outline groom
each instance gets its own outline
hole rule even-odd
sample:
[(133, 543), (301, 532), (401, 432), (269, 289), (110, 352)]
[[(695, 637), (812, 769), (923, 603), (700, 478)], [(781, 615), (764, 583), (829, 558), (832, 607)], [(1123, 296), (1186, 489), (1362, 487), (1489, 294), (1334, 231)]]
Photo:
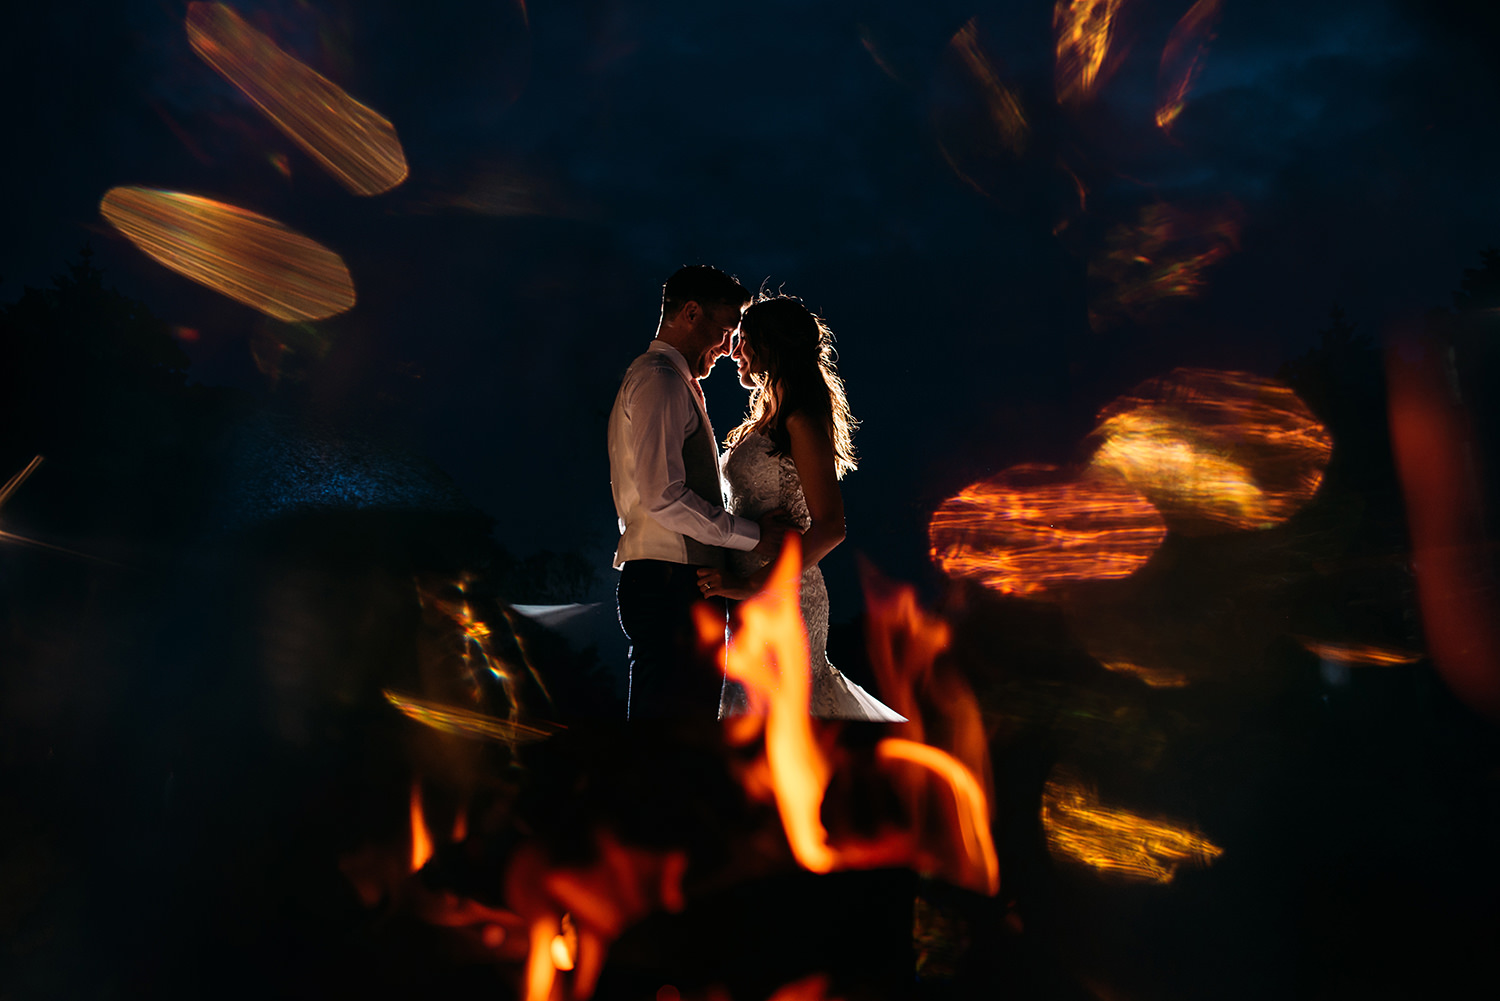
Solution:
[(629, 719), (695, 718), (711, 720), (717, 715), (721, 678), (711, 659), (700, 653), (691, 609), (701, 598), (696, 570), (699, 566), (723, 567), (724, 548), (774, 552), (786, 528), (774, 511), (758, 523), (729, 514), (722, 506), (718, 449), (699, 382), (729, 350), (730, 339), (751, 296), (736, 279), (708, 265), (678, 269), (663, 286), (661, 315), (654, 342), (628, 367), (609, 418), (608, 441), (612, 492), (622, 534), (613, 564), (620, 572), (617, 590), (619, 621), (630, 641), (627, 715)]

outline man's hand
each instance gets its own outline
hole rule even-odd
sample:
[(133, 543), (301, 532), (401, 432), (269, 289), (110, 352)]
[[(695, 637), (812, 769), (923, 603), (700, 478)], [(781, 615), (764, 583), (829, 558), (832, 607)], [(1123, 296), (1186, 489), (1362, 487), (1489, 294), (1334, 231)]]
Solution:
[(744, 600), (754, 595), (757, 588), (748, 581), (714, 568), (702, 567), (697, 569), (699, 590), (704, 597), (721, 597), (736, 600)]
[(797, 526), (790, 521), (784, 508), (778, 507), (767, 512), (759, 519), (760, 531), (760, 540), (751, 552), (767, 559), (774, 559), (780, 552), (785, 534), (789, 531), (797, 531)]

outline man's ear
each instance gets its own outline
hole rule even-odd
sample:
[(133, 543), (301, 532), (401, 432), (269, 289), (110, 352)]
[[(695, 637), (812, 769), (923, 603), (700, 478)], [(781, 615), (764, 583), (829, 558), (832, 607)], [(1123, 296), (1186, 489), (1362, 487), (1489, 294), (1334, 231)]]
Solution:
[(703, 314), (703, 310), (700, 304), (694, 300), (688, 300), (683, 306), (679, 312), (678, 317), (689, 324), (696, 324)]

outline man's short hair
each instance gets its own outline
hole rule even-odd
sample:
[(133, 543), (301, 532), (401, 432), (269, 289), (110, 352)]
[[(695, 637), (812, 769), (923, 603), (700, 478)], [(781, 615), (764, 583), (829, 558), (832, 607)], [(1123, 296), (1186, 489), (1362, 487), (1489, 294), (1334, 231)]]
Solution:
[(688, 301), (695, 301), (706, 308), (726, 305), (745, 306), (753, 297), (737, 279), (710, 265), (693, 265), (680, 268), (663, 284), (662, 301), (663, 316), (675, 316)]

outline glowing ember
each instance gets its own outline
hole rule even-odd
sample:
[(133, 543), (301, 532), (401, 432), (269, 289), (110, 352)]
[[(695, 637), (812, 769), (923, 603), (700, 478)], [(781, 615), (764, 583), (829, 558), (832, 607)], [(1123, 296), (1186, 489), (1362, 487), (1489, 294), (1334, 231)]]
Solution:
[(1385, 666), (1411, 664), (1422, 660), (1423, 654), (1409, 651), (1364, 644), (1324, 642), (1305, 637), (1296, 637), (1303, 647), (1323, 660), (1352, 665), (1368, 665)]
[(1225, 526), (1238, 529), (1267, 528), (1283, 522), (1310, 500), (1320, 485), (1332, 451), (1332, 438), (1289, 387), (1270, 379), (1244, 373), (1186, 368), (1146, 381), (1102, 410), (1095, 438), (1100, 442), (1091, 462), (1095, 470), (1117, 474), (1156, 505), (1174, 527), (1200, 529)]
[(1094, 790), (1072, 776), (1050, 777), (1043, 791), (1041, 816), (1049, 850), (1083, 863), (1103, 873), (1119, 876), (1129, 880), (1168, 884), (1182, 865), (1206, 866), (1223, 854), (1223, 850), (1192, 830), (1161, 820), (1152, 820), (1129, 811), (1102, 806)]
[(1205, 289), (1207, 270), (1239, 248), (1239, 214), (1236, 205), (1199, 214), (1159, 202), (1142, 207), (1138, 223), (1116, 225), (1105, 236), (1106, 251), (1089, 263), (1091, 324), (1097, 331), (1121, 319), (1141, 319), (1156, 304), (1169, 299), (1197, 297)]
[(410, 872), (415, 873), (422, 869), (433, 855), (433, 842), (423, 814), (421, 786), (420, 781), (414, 779), (411, 787), (410, 800), (411, 847)]
[(350, 309), (355, 303), (354, 285), (343, 262), (336, 254), (277, 222), (235, 206), (188, 194), (131, 187), (117, 187), (104, 194), (100, 211), (110, 223), (153, 259), (177, 272), (279, 320), (294, 322), (325, 318)]
[[(723, 655), (726, 674), (746, 688), (748, 708), (746, 719), (753, 726), (763, 715), (767, 759), (778, 808), (794, 856), (804, 868), (819, 873), (832, 870), (833, 858), (819, 811), (831, 775), (829, 763), (814, 739), (809, 711), (810, 668), (806, 634), (800, 611), (801, 556), (799, 535), (790, 532), (765, 589), (741, 605), (740, 624)], [(706, 606), (700, 606), (696, 622), (704, 642), (717, 644), (722, 639), (723, 621)], [(749, 734), (738, 726), (730, 730), (731, 740), (744, 740)]]
[(1158, 105), (1155, 115), (1156, 124), (1168, 133), (1185, 106), (1187, 95), (1200, 73), (1209, 46), (1215, 38), (1214, 29), (1222, 10), (1221, 0), (1198, 0), (1173, 28), (1163, 51), (1158, 74)]
[(354, 194), (375, 195), (399, 185), (409, 173), (400, 142), (390, 122), (287, 53), (224, 4), (189, 3), (185, 27), (193, 49), (210, 66), (242, 91), (271, 121)]
[(1111, 672), (1125, 674), (1136, 678), (1148, 686), (1155, 688), (1180, 688), (1189, 686), (1189, 679), (1179, 672), (1143, 666), (1130, 661), (1120, 660), (1100, 660), (1101, 665)]
[[(999, 865), (989, 824), (988, 800), (973, 773), (950, 755), (927, 745), (908, 740), (889, 738), (881, 741), (877, 747), (877, 758), (883, 761), (900, 760), (917, 764), (937, 774), (953, 792), (968, 871), (978, 874), (977, 881), (986, 894), (995, 895), (999, 888)], [(966, 879), (959, 885), (966, 885), (976, 880)]]
[(1053, 24), (1056, 40), (1055, 86), (1059, 103), (1079, 103), (1089, 97), (1108, 75), (1118, 59), (1118, 54), (1111, 51), (1117, 26), (1117, 15), (1126, 0), (1057, 0), (1054, 9)]
[(1024, 152), (1028, 141), (1030, 129), (1017, 96), (1002, 84), (994, 67), (979, 45), (974, 19), (970, 19), (950, 40), (949, 46), (981, 90), (991, 119), (1002, 142), (1009, 151), (1018, 156)]
[(1100, 476), (1071, 478), (1049, 466), (1032, 465), (1015, 467), (990, 480), (973, 484), (943, 503), (934, 514), (928, 527), (932, 559), (950, 576), (973, 578), (1003, 593), (1033, 595), (1074, 581), (1124, 578), (1144, 566), (1166, 536), (1166, 523), (1155, 507), (1123, 482)]

